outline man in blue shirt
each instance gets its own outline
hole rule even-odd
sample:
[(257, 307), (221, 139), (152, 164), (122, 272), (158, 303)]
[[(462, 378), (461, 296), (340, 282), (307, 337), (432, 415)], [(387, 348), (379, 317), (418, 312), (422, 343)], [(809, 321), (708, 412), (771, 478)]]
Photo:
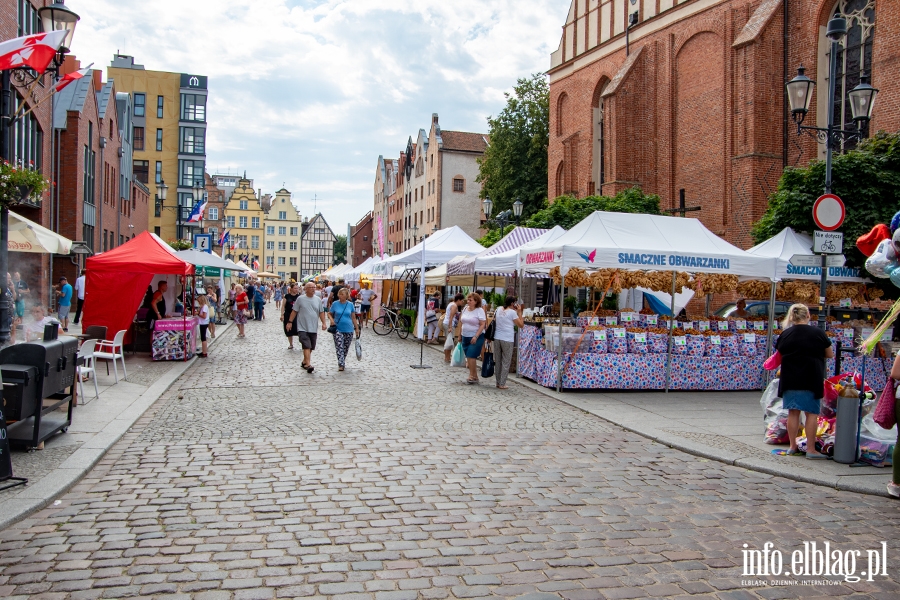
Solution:
[(59, 285), (56, 291), (58, 298), (58, 318), (61, 323), (64, 332), (68, 332), (68, 319), (73, 293), (73, 288), (67, 281), (67, 277), (61, 277), (59, 281)]

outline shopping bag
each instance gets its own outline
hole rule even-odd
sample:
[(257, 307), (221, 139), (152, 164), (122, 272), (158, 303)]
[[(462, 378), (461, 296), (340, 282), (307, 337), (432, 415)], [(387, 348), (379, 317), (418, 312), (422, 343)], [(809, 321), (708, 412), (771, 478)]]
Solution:
[(884, 429), (892, 429), (896, 424), (895, 403), (896, 402), (894, 380), (889, 377), (874, 412), (874, 422)]
[(494, 356), (493, 352), (489, 348), (484, 354), (481, 372), (481, 376), (484, 378), (489, 378), (494, 375), (495, 367), (495, 363)]
[(780, 352), (776, 350), (774, 354), (767, 358), (763, 365), (765, 370), (769, 370), (769, 371), (777, 369), (781, 364), (781, 357)]
[(356, 356), (359, 361), (361, 361), (363, 353), (362, 351), (362, 347), (359, 339), (357, 338), (355, 341), (355, 350)]
[(458, 367), (466, 367), (466, 358), (464, 350), (463, 352), (462, 342), (456, 344), (456, 346), (452, 354), (451, 361), (451, 366)]

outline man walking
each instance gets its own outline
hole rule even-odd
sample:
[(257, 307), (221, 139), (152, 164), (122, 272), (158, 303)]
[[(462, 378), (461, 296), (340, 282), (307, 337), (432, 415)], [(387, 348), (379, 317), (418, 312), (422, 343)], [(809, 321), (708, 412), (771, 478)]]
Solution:
[(76, 296), (76, 311), (73, 323), (78, 325), (83, 307), (85, 296), (86, 270), (82, 269), (79, 276), (76, 280), (74, 288)]
[(68, 332), (68, 319), (73, 293), (73, 288), (67, 281), (66, 277), (59, 278), (59, 285), (56, 293), (58, 297), (58, 318), (61, 323), (64, 332)]
[(315, 349), (319, 324), (322, 331), (326, 330), (326, 319), (321, 299), (315, 296), (316, 288), (315, 283), (307, 282), (304, 287), (304, 294), (300, 295), (294, 303), (289, 321), (295, 321), (297, 334), (303, 351), (303, 362), (301, 366), (309, 373), (313, 372), (314, 368), (311, 364), (311, 352)]

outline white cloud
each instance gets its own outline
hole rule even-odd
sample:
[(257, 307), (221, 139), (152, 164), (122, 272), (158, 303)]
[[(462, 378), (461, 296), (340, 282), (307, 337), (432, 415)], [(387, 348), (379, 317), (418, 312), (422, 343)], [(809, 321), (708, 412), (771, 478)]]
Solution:
[(405, 146), (407, 137), (428, 126), (432, 112), (439, 113), (443, 129), (486, 132), (486, 117), (501, 110), (504, 94), (518, 78), (548, 69), (550, 52), (556, 48), (570, 0), (421, 0), (409, 3), (372, 0), (70, 0), (68, 5), (82, 17), (72, 46), (82, 64), (108, 65), (116, 51), (130, 55), (149, 69), (209, 75), (210, 96), (207, 169), (230, 168), (246, 172), (265, 191), (273, 192), (285, 183), (304, 215), (312, 212), (312, 194), (318, 194), (318, 208), (336, 231), (343, 231), (372, 207), (372, 190), (377, 156), (396, 157)]

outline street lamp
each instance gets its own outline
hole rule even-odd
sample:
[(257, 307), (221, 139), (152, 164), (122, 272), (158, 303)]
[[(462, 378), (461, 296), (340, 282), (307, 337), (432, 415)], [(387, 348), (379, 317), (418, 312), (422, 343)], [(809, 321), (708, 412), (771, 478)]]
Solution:
[[(863, 74), (860, 84), (848, 93), (852, 117), (856, 124), (856, 130), (844, 130), (835, 126), (835, 103), (839, 42), (847, 33), (847, 24), (844, 18), (834, 17), (827, 23), (826, 36), (830, 41), (827, 111), (827, 122), (824, 128), (802, 125), (810, 107), (814, 82), (808, 78), (802, 65), (798, 69), (798, 75), (786, 84), (786, 88), (793, 121), (797, 124), (797, 135), (805, 131), (815, 137), (820, 142), (825, 144), (826, 154), (825, 183), (825, 194), (832, 193), (832, 169), (833, 151), (845, 141), (865, 138), (867, 128), (878, 91), (869, 84), (868, 77)], [(818, 320), (819, 327), (824, 330), (826, 325), (825, 302), (827, 278), (826, 253), (822, 253), (821, 261), (820, 298)]]
[(41, 20), (44, 32), (66, 30), (67, 32), (63, 42), (59, 49), (60, 54), (65, 54), (70, 51), (76, 25), (80, 18), (79, 16), (64, 5), (64, 0), (58, 0), (51, 5), (38, 9), (38, 15)]
[(413, 241), (413, 246), (414, 244), (415, 246), (417, 237), (418, 227), (417, 225), (413, 225), (411, 228)]
[(392, 241), (388, 241), (387, 244), (388, 255), (391, 256), (393, 252), (394, 244)]
[(516, 201), (513, 204), (513, 209), (514, 215), (516, 219), (516, 223), (518, 226), (519, 219), (521, 216), (523, 208), (523, 204), (519, 198), (517, 197)]
[[(510, 210), (506, 210), (497, 215), (497, 217), (492, 221), (500, 225), (501, 231), (501, 239), (505, 232), (505, 225), (510, 222), (510, 218), (514, 216), (514, 211)], [(489, 197), (485, 197), (482, 203), (484, 212), (489, 223), (493, 220), (489, 219), (493, 209), (493, 202)], [(515, 214), (516, 222), (518, 225), (518, 219), (521, 213), (522, 205), (521, 201), (517, 199), (513, 206), (517, 214)]]

